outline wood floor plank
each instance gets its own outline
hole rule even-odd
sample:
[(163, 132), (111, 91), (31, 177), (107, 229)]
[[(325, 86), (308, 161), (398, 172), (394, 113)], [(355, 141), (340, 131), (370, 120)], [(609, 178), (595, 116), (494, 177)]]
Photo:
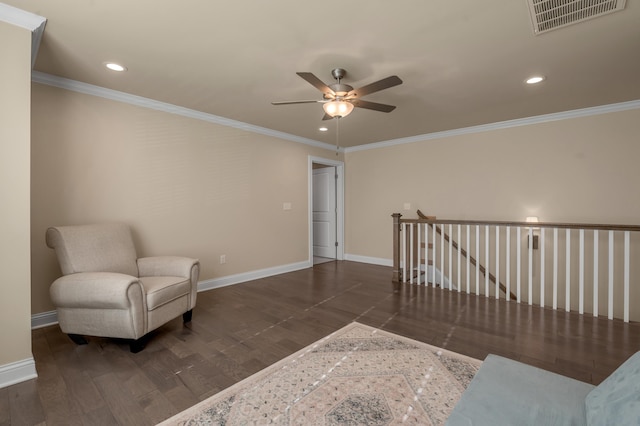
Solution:
[(0, 426), (10, 425), (10, 412), (9, 395), (9, 391), (6, 387), (0, 390)]
[[(80, 366), (84, 364), (79, 361), (75, 351), (65, 355), (60, 353), (57, 360), (57, 366), (58, 372), (65, 382), (69, 395), (77, 404), (83, 413), (92, 412), (104, 407), (105, 403), (94, 383), (91, 376)], [(38, 381), (41, 381), (39, 376)]]
[(111, 413), (118, 423), (122, 425), (138, 425), (142, 426), (155, 424), (146, 414), (143, 409), (126, 386), (113, 374), (106, 374), (96, 378), (94, 380), (103, 397), (110, 409)]
[(24, 382), (8, 387), (9, 403), (9, 410), (10, 424), (14, 426), (31, 425), (42, 423), (46, 421), (46, 416), (40, 398), (38, 387), (36, 380), (32, 380)]
[(33, 351), (39, 379), (0, 389), (0, 424), (23, 425), (80, 421), (85, 425), (154, 424), (220, 391), (320, 339), (354, 320), (479, 359), (493, 353), (595, 384), (599, 383), (632, 354), (640, 349), (640, 324), (614, 321), (547, 309), (417, 285), (403, 285), (400, 294), (392, 294), (390, 267), (342, 261), (319, 264), (312, 268), (199, 293), (192, 323), (185, 325), (178, 317), (152, 333), (145, 349), (141, 353), (131, 354), (127, 341), (89, 336), (89, 345), (77, 346), (55, 326), (32, 331)]
[(70, 397), (65, 383), (61, 376), (56, 378), (44, 380), (39, 380), (37, 388), (45, 415), (47, 424), (56, 425), (82, 425), (81, 418), (81, 411), (75, 399)]

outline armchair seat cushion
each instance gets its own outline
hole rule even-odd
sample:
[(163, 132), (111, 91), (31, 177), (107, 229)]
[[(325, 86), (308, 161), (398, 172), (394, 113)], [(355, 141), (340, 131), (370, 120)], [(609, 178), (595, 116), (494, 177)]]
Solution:
[(191, 282), (189, 278), (168, 276), (156, 276), (152, 277), (139, 277), (146, 294), (147, 310), (151, 311), (165, 304), (184, 296), (188, 296), (191, 291)]

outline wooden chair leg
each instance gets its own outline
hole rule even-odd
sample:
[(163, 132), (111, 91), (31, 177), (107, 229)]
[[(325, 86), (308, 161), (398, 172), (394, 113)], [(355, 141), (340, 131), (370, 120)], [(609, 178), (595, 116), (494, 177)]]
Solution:
[(191, 322), (192, 318), (192, 315), (193, 313), (191, 309), (183, 314), (183, 322), (186, 323)]
[(68, 334), (69, 337), (75, 344), (80, 345), (84, 345), (88, 344), (88, 342), (85, 338), (84, 336), (75, 334)]

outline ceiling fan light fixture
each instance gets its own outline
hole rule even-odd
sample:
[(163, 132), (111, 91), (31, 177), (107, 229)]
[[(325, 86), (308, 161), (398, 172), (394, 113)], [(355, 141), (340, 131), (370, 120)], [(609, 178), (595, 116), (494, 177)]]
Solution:
[(323, 108), (326, 114), (334, 118), (336, 117), (340, 118), (345, 117), (353, 111), (354, 107), (352, 103), (344, 101), (332, 101), (323, 104)]

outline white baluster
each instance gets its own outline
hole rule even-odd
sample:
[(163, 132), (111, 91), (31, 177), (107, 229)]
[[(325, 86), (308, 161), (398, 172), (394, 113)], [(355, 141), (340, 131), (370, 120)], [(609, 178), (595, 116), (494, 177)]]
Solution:
[(432, 267), (432, 286), (436, 288), (436, 266), (437, 254), (436, 235), (437, 231), (436, 230), (436, 225), (434, 222), (433, 226), (432, 231), (432, 252), (433, 256)]
[(608, 258), (609, 262), (608, 277), (608, 319), (613, 320), (613, 302), (614, 268), (614, 231), (609, 231), (609, 254)]
[(553, 309), (556, 310), (558, 305), (558, 229), (554, 228), (554, 252), (553, 275)]
[(407, 264), (406, 253), (406, 224), (402, 222), (401, 226), (402, 238), (402, 282), (406, 282), (406, 268)]
[(442, 225), (440, 236), (440, 272), (441, 288), (443, 289), (445, 288), (444, 279), (445, 279), (444, 274), (445, 270), (444, 269), (445, 245), (445, 229), (444, 224)]
[(540, 242), (539, 240), (540, 257), (540, 306), (543, 307), (545, 306), (545, 232), (546, 228), (542, 227), (540, 229)]
[(495, 255), (496, 261), (495, 268), (496, 272), (495, 293), (495, 298), (499, 300), (499, 294), (500, 272), (500, 262), (499, 264), (500, 256), (500, 227), (496, 225), (495, 231), (496, 229), (495, 241), (496, 239), (495, 245), (496, 249), (495, 250)]
[(476, 237), (475, 245), (476, 275), (475, 283), (476, 295), (479, 295), (479, 286), (480, 268), (479, 270), (480, 264), (480, 229), (478, 225), (475, 225)]
[(459, 223), (457, 227), (458, 250), (457, 251), (457, 280), (458, 292), (462, 292), (462, 287), (461, 282), (462, 284), (461, 273), (461, 245), (460, 247), (461, 241), (461, 226)]
[(528, 304), (532, 306), (533, 298), (533, 228), (529, 226), (528, 233)]
[(521, 228), (522, 227), (518, 226), (516, 232), (517, 239), (516, 254), (517, 259), (516, 260), (516, 293), (517, 303), (521, 303), (521, 247), (522, 243), (521, 234)]
[(489, 250), (490, 252), (489, 235), (489, 227), (487, 224), (485, 227), (485, 297), (489, 297), (489, 284), (490, 262), (490, 255)]
[(417, 252), (416, 256), (417, 262), (417, 267), (416, 274), (417, 284), (420, 285), (421, 283), (421, 261), (422, 263), (421, 254), (421, 233), (420, 224), (418, 223), (416, 224), (417, 230), (417, 243), (416, 248)]
[(429, 229), (430, 227), (428, 223), (424, 223), (425, 229), (425, 286), (428, 286), (428, 276), (429, 268), (428, 270), (429, 262)]
[(584, 257), (584, 229), (580, 229), (579, 232), (579, 312), (582, 316), (584, 313), (584, 268), (585, 264)]
[(448, 271), (449, 289), (452, 290), (452, 255), (453, 241), (452, 228), (452, 224), (449, 224), (448, 229), (449, 227), (449, 244)]
[(410, 276), (409, 277), (409, 283), (413, 284), (414, 258), (414, 228), (413, 223), (409, 223), (409, 241), (410, 239), (409, 256), (410, 256), (409, 263), (410, 264), (409, 271)]
[(511, 292), (511, 283), (510, 264), (511, 266), (510, 260), (511, 252), (510, 248), (511, 244), (511, 227), (507, 225), (506, 230), (506, 261), (505, 259), (506, 265), (506, 291), (505, 298), (508, 302), (510, 300)]
[(466, 261), (466, 290), (467, 294), (470, 294), (470, 225), (466, 225), (466, 248), (467, 252)]
[(624, 305), (623, 316), (624, 322), (629, 322), (629, 307), (630, 275), (629, 271), (630, 263), (630, 232), (625, 230), (624, 237), (624, 299), (623, 301)]
[(594, 317), (598, 317), (599, 313), (599, 293), (598, 289), (599, 273), (599, 232), (596, 228), (593, 232), (594, 249), (593, 250), (593, 313)]
[(568, 227), (566, 230), (566, 247), (565, 270), (566, 274), (565, 281), (565, 309), (568, 313), (570, 310), (571, 298), (570, 300), (571, 292), (571, 231)]

